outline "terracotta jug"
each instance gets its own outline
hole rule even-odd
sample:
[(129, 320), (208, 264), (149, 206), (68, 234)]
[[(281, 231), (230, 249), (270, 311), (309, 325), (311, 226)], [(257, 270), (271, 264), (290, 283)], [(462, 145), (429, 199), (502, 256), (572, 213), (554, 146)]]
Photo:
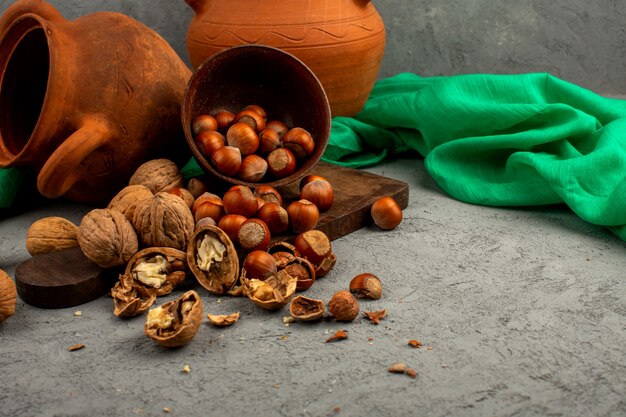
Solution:
[(180, 108), (190, 71), (164, 39), (142, 24), (120, 13), (105, 12), (90, 14), (73, 21), (66, 20), (48, 3), (38, 0), (19, 0), (7, 9), (0, 19), (0, 167), (27, 166), (39, 171), (37, 186), (42, 195), (52, 198), (63, 196), (76, 201), (102, 204), (125, 185), (136, 168), (145, 160), (164, 155), (173, 158), (179, 153), (183, 156), (188, 152), (180, 120)]
[(280, 48), (298, 57), (313, 71), (323, 85), (329, 100), (333, 116), (356, 114), (363, 106), (376, 80), (385, 47), (385, 30), (383, 22), (370, 0), (243, 0), (231, 1), (209, 0), (185, 0), (196, 11), (187, 35), (187, 46), (192, 64), (196, 68), (208, 57), (227, 47), (244, 44), (260, 44)]

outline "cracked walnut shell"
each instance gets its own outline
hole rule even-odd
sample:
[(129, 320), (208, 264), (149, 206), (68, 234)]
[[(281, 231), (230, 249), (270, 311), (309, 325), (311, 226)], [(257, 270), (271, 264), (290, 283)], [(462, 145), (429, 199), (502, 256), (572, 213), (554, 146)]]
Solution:
[(2, 270), (0, 268), (0, 323), (1, 323), (8, 318), (14, 314), (16, 306), (16, 297), (17, 297), (15, 284), (11, 278)]
[(103, 268), (108, 268), (125, 264), (138, 250), (137, 236), (132, 226), (123, 214), (115, 210), (105, 209), (94, 209), (84, 216), (79, 227), (77, 237), (81, 250), (88, 259)]
[(146, 288), (135, 283), (130, 275), (119, 275), (119, 279), (111, 291), (111, 295), (114, 301), (114, 315), (118, 317), (132, 317), (141, 314), (153, 305), (156, 299), (156, 295), (147, 291)]
[(214, 294), (224, 294), (234, 286), (237, 280), (239, 272), (239, 260), (235, 247), (226, 233), (216, 226), (206, 224), (197, 227), (190, 239), (187, 249), (187, 261), (189, 268), (201, 285), (210, 292)]
[(189, 208), (183, 200), (172, 194), (165, 192), (159, 192), (152, 197), (141, 201), (137, 204), (133, 220), (133, 225), (143, 245), (147, 247), (169, 247), (185, 251), (195, 224), (193, 216)]
[(171, 190), (170, 189), (183, 186), (183, 177), (179, 169), (175, 163), (167, 159), (155, 159), (146, 162), (137, 168), (129, 181), (129, 185), (143, 185), (154, 193)]
[(166, 347), (177, 347), (182, 346), (189, 342), (196, 334), (199, 330), (202, 319), (203, 310), (202, 301), (196, 292), (192, 290), (183, 294), (180, 298), (168, 302), (159, 307), (151, 309), (148, 313), (144, 329), (146, 335), (160, 345)]
[(125, 274), (129, 276), (137, 286), (143, 287), (147, 292), (159, 296), (165, 295), (171, 293), (176, 286), (185, 279), (187, 271), (186, 253), (176, 249), (164, 247), (153, 247), (151, 248), (146, 248), (138, 252), (131, 258), (126, 267)]
[(45, 217), (34, 222), (29, 228), (26, 238), (26, 248), (30, 255), (33, 256), (46, 253), (53, 252), (78, 246), (77, 236), (78, 230), (78, 226), (66, 219), (61, 217)]

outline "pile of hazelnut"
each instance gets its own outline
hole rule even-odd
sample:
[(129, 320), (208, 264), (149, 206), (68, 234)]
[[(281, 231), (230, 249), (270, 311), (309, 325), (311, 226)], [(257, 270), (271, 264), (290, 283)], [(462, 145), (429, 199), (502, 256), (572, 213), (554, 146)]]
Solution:
[[(86, 257), (103, 268), (117, 268), (120, 272), (118, 281), (111, 291), (114, 303), (114, 315), (121, 317), (137, 316), (149, 310), (144, 328), (145, 334), (159, 344), (168, 347), (180, 346), (190, 341), (200, 328), (203, 312), (202, 299), (193, 289), (178, 298), (151, 309), (157, 298), (171, 293), (190, 275), (205, 289), (215, 295), (245, 296), (263, 309), (276, 310), (288, 304), (296, 292), (308, 289), (321, 277), (329, 273), (337, 261), (329, 237), (315, 228), (319, 220), (319, 213), (330, 209), (334, 201), (333, 187), (326, 179), (314, 175), (303, 178), (300, 184), (300, 198), (286, 206), (278, 190), (265, 185), (255, 187), (233, 186), (221, 196), (208, 192), (206, 184), (197, 178), (190, 179), (185, 186), (181, 172), (173, 162), (166, 159), (156, 159), (142, 164), (130, 179), (129, 184), (114, 197), (106, 208), (92, 210), (84, 216), (79, 226), (61, 217), (48, 217), (31, 224), (26, 240), (26, 248), (33, 256), (78, 245)], [(349, 321), (355, 319), (359, 309), (351, 291), (368, 298), (380, 298), (380, 281), (362, 277), (354, 279), (349, 291), (338, 292), (329, 303), (329, 313), (338, 320)], [(320, 314), (318, 300), (295, 297), (290, 307), (293, 317), (303, 320), (312, 320), (324, 315), (324, 303)], [(228, 315), (206, 315), (209, 322), (217, 326), (226, 326), (237, 322), (239, 312)], [(389, 229), (398, 218), (397, 214), (380, 217)], [(289, 231), (297, 235), (291, 244), (279, 238)], [(395, 213), (396, 204), (384, 203), (385, 212)]]
[(221, 110), (212, 115), (205, 113), (194, 118), (192, 125), (196, 146), (217, 171), (226, 176), (253, 183), (284, 178), (292, 174), (302, 162), (312, 155), (315, 149), (315, 141), (308, 131), (300, 127), (290, 127), (280, 120), (268, 120), (268, 113), (259, 105), (248, 105), (236, 114), (226, 110)]

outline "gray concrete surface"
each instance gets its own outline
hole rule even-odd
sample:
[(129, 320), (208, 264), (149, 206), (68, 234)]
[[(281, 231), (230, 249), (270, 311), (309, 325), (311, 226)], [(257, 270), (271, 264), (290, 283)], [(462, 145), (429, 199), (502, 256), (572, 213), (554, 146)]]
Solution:
[[(547, 72), (602, 94), (626, 94), (626, 77), (622, 74), (626, 64), (626, 35), (623, 30), (626, 19), (626, 2), (611, 0), (531, 0), (527, 1), (507, 0), (373, 0), (387, 27), (387, 46), (379, 76), (386, 77), (405, 71), (415, 72), (425, 76), (470, 73), (498, 73)], [(186, 32), (193, 12), (182, 0), (50, 0), (66, 18), (73, 19), (92, 12), (105, 10), (123, 12), (139, 20), (160, 33), (189, 65), (185, 42)], [(0, 0), (0, 13), (4, 11), (12, 1)]]
[[(346, 288), (353, 275), (367, 271), (379, 274), (385, 286), (382, 300), (361, 303), (362, 310), (388, 309), (388, 317), (376, 327), (362, 318), (348, 324), (331, 322), (283, 325), (286, 310), (268, 314), (244, 299), (218, 298), (199, 289), (206, 313), (242, 312), (241, 320), (232, 327), (219, 330), (205, 322), (193, 342), (178, 350), (161, 350), (143, 335), (143, 317), (123, 321), (113, 316), (112, 299), (105, 297), (72, 309), (44, 310), (19, 303), (16, 314), (0, 326), (0, 367), (3, 380), (0, 395), (0, 416), (161, 416), (332, 416), (626, 416), (626, 318), (625, 243), (604, 229), (585, 223), (563, 206), (511, 209), (476, 206), (458, 202), (444, 195), (424, 170), (421, 159), (401, 159), (369, 170), (410, 183), (410, 202), (398, 230), (383, 232), (369, 226), (334, 242), (338, 261), (335, 269), (306, 292), (309, 296), (329, 300), (335, 291)], [(88, 208), (59, 202), (0, 221), (0, 267), (13, 274), (16, 264), (28, 258), (23, 239), (31, 221), (46, 215), (61, 215), (77, 221)], [(387, 366), (400, 360), (419, 371), (416, 379), (387, 372)], [(347, 329), (349, 339), (328, 345), (324, 341), (337, 329)], [(418, 339), (425, 346), (416, 350), (406, 345), (409, 339)], [(68, 346), (84, 342), (85, 349), (68, 353)], [(181, 372), (186, 363), (192, 372)]]

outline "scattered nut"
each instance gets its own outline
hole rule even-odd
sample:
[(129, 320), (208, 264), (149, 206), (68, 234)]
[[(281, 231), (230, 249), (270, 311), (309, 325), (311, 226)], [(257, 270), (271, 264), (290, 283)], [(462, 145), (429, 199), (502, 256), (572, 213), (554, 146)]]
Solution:
[(81, 250), (88, 259), (103, 268), (108, 268), (124, 264), (138, 251), (138, 243), (137, 236), (132, 226), (123, 214), (115, 210), (107, 209), (94, 209), (84, 216), (79, 227), (77, 237)]
[(66, 219), (59, 217), (47, 217), (36, 221), (31, 225), (27, 233), (26, 240), (26, 248), (30, 255), (34, 256), (37, 255), (61, 250), (78, 246), (77, 236), (78, 230), (78, 226)]
[(13, 315), (15, 311), (16, 305), (17, 296), (15, 284), (13, 280), (2, 270), (0, 268), (0, 323)]
[(292, 301), (289, 308), (291, 316), (296, 319), (303, 321), (314, 321), (323, 318), (325, 310), (325, 305), (323, 301), (301, 296), (297, 296)]
[(355, 297), (348, 291), (343, 290), (336, 293), (329, 302), (328, 306), (330, 313), (334, 316), (336, 320), (349, 322), (353, 320), (358, 316), (359, 310), (359, 304)]
[(383, 310), (368, 312), (363, 312), (363, 315), (374, 324), (378, 325), (380, 321), (381, 320), (386, 317), (387, 310), (383, 308)]
[(189, 365), (187, 364), (185, 364), (182, 369), (181, 371), (185, 373), (190, 373), (191, 371), (191, 369)]
[(409, 340), (408, 343), (408, 345), (414, 348), (420, 348), (422, 345), (422, 343), (416, 340)]
[(159, 345), (166, 347), (176, 347), (184, 345), (190, 341), (196, 334), (200, 327), (202, 319), (202, 301), (196, 292), (192, 290), (183, 294), (180, 298), (166, 303), (149, 311), (144, 328), (145, 334)]
[(253, 279), (249, 279), (243, 274), (241, 278), (242, 286), (247, 297), (257, 305), (262, 308), (269, 310), (275, 310), (280, 308), (287, 304), (291, 296), (295, 293), (297, 282), (297, 278), (291, 276), (282, 269), (276, 275), (263, 280)]
[(238, 312), (228, 315), (217, 315), (207, 314), (207, 318), (211, 324), (217, 327), (226, 327), (231, 325), (237, 322), (240, 316), (240, 312)]
[(363, 273), (356, 276), (350, 281), (349, 288), (351, 292), (356, 293), (358, 298), (364, 298), (376, 300), (381, 298), (382, 294), (382, 284), (380, 280), (376, 275), (369, 273)]

